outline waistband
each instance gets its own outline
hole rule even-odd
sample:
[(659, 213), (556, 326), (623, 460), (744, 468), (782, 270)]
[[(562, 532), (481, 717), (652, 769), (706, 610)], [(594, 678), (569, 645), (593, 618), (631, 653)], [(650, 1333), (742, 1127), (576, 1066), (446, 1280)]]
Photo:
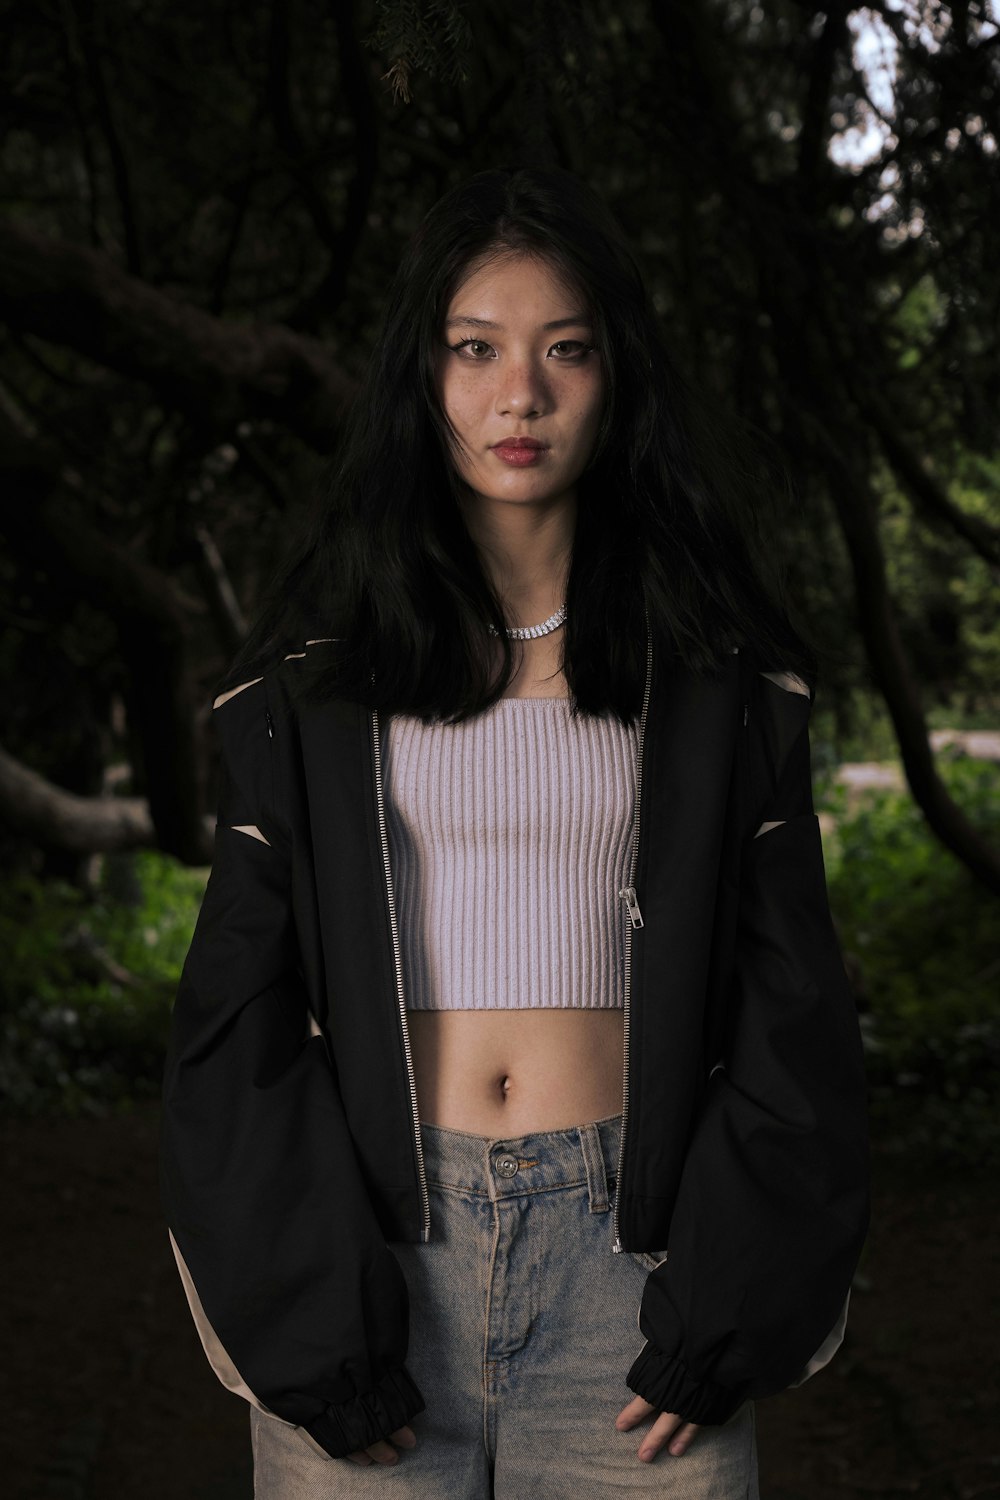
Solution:
[(420, 1128), (428, 1184), (496, 1200), (587, 1185), (591, 1212), (608, 1211), (615, 1184), (621, 1135), (622, 1115), (618, 1114), (608, 1118), (558, 1130), (515, 1135), (489, 1137), (425, 1123)]

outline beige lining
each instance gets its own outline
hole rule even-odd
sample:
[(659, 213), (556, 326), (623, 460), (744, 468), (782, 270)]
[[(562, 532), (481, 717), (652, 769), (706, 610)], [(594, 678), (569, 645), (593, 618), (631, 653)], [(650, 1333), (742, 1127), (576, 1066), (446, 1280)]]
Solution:
[(213, 709), (217, 709), (234, 696), (250, 686), (263, 680), (263, 677), (258, 677), (225, 692), (215, 699), (213, 705)]
[[(307, 640), (305, 643), (307, 647), (313, 644), (330, 642), (341, 638), (316, 638), (311, 640)], [(303, 652), (287, 654), (283, 660), (298, 659), (305, 657), (307, 653)]]
[(764, 672), (760, 674), (780, 687), (788, 691), (801, 694), (809, 698), (811, 694), (807, 684), (795, 673), (784, 671), (778, 672)]
[[(241, 1376), (208, 1320), (188, 1268), (171, 1231), (168, 1231), (171, 1245), (197, 1332), (212, 1369), (225, 1388), (243, 1399), (261, 1415), (289, 1427), (323, 1460), (330, 1461), (332, 1456), (303, 1428), (282, 1418), (268, 1408), (255, 1396)], [(313, 1028), (316, 1023), (310, 1018)]]
[(259, 840), (270, 847), (269, 841), (265, 837), (255, 825), (229, 825), (233, 831), (237, 831), (246, 834)]
[(836, 1323), (830, 1333), (809, 1361), (797, 1379), (791, 1383), (788, 1389), (797, 1388), (828, 1364), (841, 1345), (845, 1335), (850, 1295), (849, 1289)]
[[(232, 697), (241, 692), (246, 688), (262, 681), (264, 677), (260, 676), (225, 692), (215, 699), (212, 709), (218, 709)], [(305, 642), (307, 646), (337, 639), (340, 638), (316, 638)], [(305, 656), (306, 652), (288, 654), (283, 658), (287, 660)]]
[(225, 1349), (208, 1319), (188, 1268), (172, 1232), (168, 1231), (171, 1245), (192, 1316), (205, 1353), (212, 1368), (220, 1381), (226, 1388), (243, 1399), (263, 1413), (291, 1427), (296, 1425), (278, 1417), (265, 1406), (248, 1387)]
[[(780, 672), (764, 672), (760, 674), (785, 690), (801, 694), (810, 699), (811, 695), (807, 684), (796, 673), (782, 671)], [(782, 825), (785, 820), (767, 821), (761, 824), (754, 836), (757, 837), (764, 833)]]

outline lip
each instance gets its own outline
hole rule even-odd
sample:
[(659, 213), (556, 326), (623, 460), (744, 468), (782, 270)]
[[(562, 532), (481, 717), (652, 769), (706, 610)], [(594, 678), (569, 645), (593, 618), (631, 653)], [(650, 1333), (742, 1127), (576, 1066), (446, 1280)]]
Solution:
[(491, 449), (504, 463), (515, 467), (525, 467), (535, 464), (547, 449), (547, 445), (534, 438), (521, 436), (519, 437), (508, 437), (493, 445)]

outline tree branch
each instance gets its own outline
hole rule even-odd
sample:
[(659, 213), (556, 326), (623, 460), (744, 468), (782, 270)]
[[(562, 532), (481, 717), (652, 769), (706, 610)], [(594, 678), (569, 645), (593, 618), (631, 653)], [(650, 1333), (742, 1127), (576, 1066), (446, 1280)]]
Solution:
[(69, 792), (53, 784), (0, 747), (0, 820), (17, 833), (40, 845), (82, 854), (157, 847), (158, 842), (148, 802), (143, 798), (88, 797)]
[(967, 514), (949, 498), (944, 488), (924, 465), (901, 431), (898, 422), (894, 421), (884, 403), (868, 390), (862, 397), (867, 414), (878, 436), (891, 466), (925, 518), (935, 524), (947, 526), (959, 535), (991, 566), (1000, 568), (1000, 530), (981, 517)]
[(59, 30), (59, 38), (66, 69), (69, 97), (79, 136), (80, 148), (87, 188), (88, 226), (91, 242), (95, 247), (101, 244), (99, 229), (100, 208), (97, 184), (97, 167), (90, 139), (90, 134), (77, 80), (78, 74), (84, 67), (74, 35), (75, 29), (70, 0), (60, 0), (61, 26)]
[(936, 767), (917, 684), (903, 644), (889, 587), (878, 525), (878, 505), (867, 475), (870, 466), (863, 410), (856, 406), (849, 373), (843, 373), (858, 360), (859, 349), (842, 340), (844, 321), (829, 296), (830, 269), (817, 255), (807, 262), (794, 259), (794, 245), (785, 249), (769, 284), (774, 346), (785, 389), (784, 401), (790, 441), (797, 444), (802, 472), (823, 474), (842, 531), (852, 569), (858, 622), (871, 668), (892, 719), (909, 787), (932, 832), (988, 889), (1000, 893), (1000, 857), (950, 795)]
[(106, 539), (66, 506), (61, 496), (58, 469), (43, 451), (27, 441), (6, 416), (0, 416), (0, 463), (7, 471), (0, 501), (0, 525), (19, 556), (62, 584), (70, 597), (85, 597), (116, 623), (122, 658), (127, 669), (126, 706), (133, 733), (142, 747), (142, 766), (159, 847), (190, 864), (206, 862), (201, 754), (195, 730), (198, 696), (190, 666), (192, 643), (188, 618), (168, 578)]
[(323, 343), (278, 325), (245, 325), (227, 322), (154, 288), (120, 270), (109, 257), (96, 250), (46, 238), (6, 220), (0, 224), (0, 317), (16, 328), (70, 348), (118, 372), (147, 382), (161, 398), (210, 433), (228, 433), (239, 420), (263, 416), (289, 428), (320, 453), (329, 451), (340, 420), (352, 395), (352, 384), (331, 359)]
[(802, 123), (798, 145), (797, 179), (803, 207), (814, 208), (819, 178), (830, 173), (830, 164), (826, 152), (826, 143), (829, 127), (829, 99), (832, 79), (838, 53), (847, 37), (847, 6), (843, 0), (833, 0), (829, 4), (821, 33), (815, 44), (812, 66), (802, 112)]
[(822, 439), (831, 493), (839, 516), (855, 576), (859, 622), (871, 662), (895, 727), (907, 782), (932, 831), (986, 887), (1000, 894), (1000, 859), (950, 795), (937, 770), (917, 689), (901, 639), (885, 574), (885, 563), (877, 528), (876, 499), (860, 473), (845, 461), (841, 447), (819, 423), (815, 426)]
[(337, 307), (345, 295), (348, 279), (365, 227), (376, 176), (378, 155), (378, 120), (368, 81), (368, 62), (357, 41), (355, 6), (347, 0), (335, 0), (333, 11), (338, 43), (339, 81), (354, 120), (355, 170), (348, 186), (341, 224), (330, 245), (330, 267), (320, 283), (287, 318), (293, 328), (313, 328)]
[(199, 522), (194, 526), (192, 535), (197, 552), (198, 570), (220, 634), (229, 654), (234, 654), (246, 636), (247, 625), (220, 552), (207, 526)]
[(231, 196), (233, 212), (232, 219), (218, 266), (211, 278), (209, 308), (216, 316), (222, 313), (232, 269), (245, 226), (254, 189), (258, 179), (254, 172), (248, 171), (242, 177)]
[(75, 0), (81, 14), (78, 37), (95, 103), (97, 115), (108, 151), (125, 241), (127, 262), (130, 272), (138, 276), (142, 275), (143, 263), (140, 227), (127, 157), (106, 87), (96, 38), (97, 16), (93, 0)]
[(291, 51), (290, 0), (271, 0), (268, 38), (267, 101), (278, 147), (283, 154), (311, 218), (318, 237), (334, 257), (337, 253), (337, 231), (331, 220), (326, 200), (313, 178), (307, 162), (307, 152), (295, 119), (290, 83)]
[(238, 429), (232, 440), (247, 471), (256, 479), (276, 510), (283, 514), (291, 510), (292, 498), (286, 485), (284, 476), (280, 468), (267, 457), (262, 447), (250, 433)]

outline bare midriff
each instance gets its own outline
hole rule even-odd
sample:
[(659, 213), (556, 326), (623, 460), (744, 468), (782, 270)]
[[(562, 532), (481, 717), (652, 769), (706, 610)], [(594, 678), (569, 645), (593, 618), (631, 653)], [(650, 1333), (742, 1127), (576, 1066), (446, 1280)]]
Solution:
[(500, 1009), (496, 1010), (409, 1011), (407, 1018), (421, 1121), (486, 1136), (510, 1136), (564, 1128), (615, 1115), (622, 1109), (623, 1013), (620, 1009)]
[[(622, 1109), (624, 1024), (622, 1009), (550, 1008), (525, 1009), (503, 1008), (492, 1010), (408, 1010), (407, 1019), (421, 1122), (488, 1136), (512, 1136), (563, 1128), (613, 1116)], [(558, 633), (525, 643), (523, 666), (513, 680), (507, 697), (568, 697), (568, 688), (559, 666)]]

